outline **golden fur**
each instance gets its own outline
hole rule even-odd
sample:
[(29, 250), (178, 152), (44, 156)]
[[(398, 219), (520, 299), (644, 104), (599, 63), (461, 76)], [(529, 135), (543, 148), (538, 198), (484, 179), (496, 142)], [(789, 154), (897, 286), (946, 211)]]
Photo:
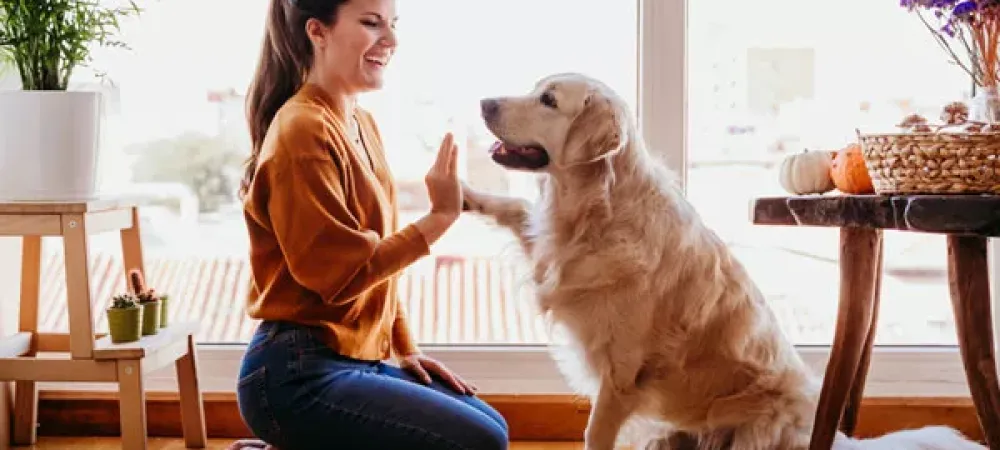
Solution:
[[(627, 422), (645, 434), (656, 432), (638, 448), (765, 450), (807, 449), (820, 386), (782, 330), (760, 291), (720, 238), (704, 224), (679, 190), (674, 174), (649, 154), (624, 101), (603, 83), (577, 74), (559, 74), (542, 79), (528, 95), (484, 100), (484, 119), (489, 129), (509, 147), (532, 145), (544, 148), (551, 161), (537, 171), (543, 179), (541, 197), (537, 204), (463, 188), (468, 209), (488, 217), (514, 233), (531, 263), (539, 307), (569, 342), (553, 346), (553, 355), (572, 387), (593, 400), (585, 437), (587, 450), (612, 450)], [(839, 435), (834, 449), (960, 450), (985, 448), (944, 427), (932, 427), (861, 441)]]

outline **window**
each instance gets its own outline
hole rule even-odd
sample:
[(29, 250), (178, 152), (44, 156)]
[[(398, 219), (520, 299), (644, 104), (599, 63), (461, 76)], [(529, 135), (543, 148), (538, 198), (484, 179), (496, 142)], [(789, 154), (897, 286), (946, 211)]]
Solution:
[[(734, 250), (758, 282), (809, 364), (821, 375), (831, 340), (837, 300), (837, 231), (756, 227), (747, 221), (747, 205), (752, 196), (781, 195), (775, 164), (791, 150), (837, 148), (851, 141), (856, 125), (894, 122), (911, 110), (935, 117), (940, 104), (967, 96), (965, 77), (950, 66), (920, 22), (890, 1), (880, 5), (854, 0), (854, 8), (802, 4), (794, 0), (696, 2), (681, 0), (634, 0), (608, 7), (606, 2), (570, 0), (518, 1), (423, 0), (398, 2), (400, 46), (383, 91), (365, 96), (361, 102), (378, 118), (392, 168), (400, 184), (404, 223), (427, 210), (422, 178), (444, 131), (454, 131), (462, 144), (464, 178), (481, 188), (532, 198), (535, 180), (495, 168), (482, 154), (492, 139), (477, 117), (480, 97), (524, 92), (541, 76), (560, 71), (584, 71), (609, 83), (635, 107), (650, 148), (684, 176), (691, 201)], [(200, 318), (203, 389), (231, 392), (242, 349), (256, 325), (242, 310), (248, 276), (244, 225), (234, 196), (248, 144), (242, 102), (257, 56), (268, 0), (174, 0), (150, 3), (144, 16), (127, 24), (125, 37), (133, 52), (101, 51), (94, 62), (116, 85), (98, 86), (86, 70), (75, 76), (79, 88), (102, 89), (108, 94), (102, 169), (105, 189), (147, 193), (152, 200), (142, 211), (147, 270), (155, 288), (172, 292), (175, 319)], [(548, 340), (533, 310), (513, 239), (476, 218), (463, 218), (424, 259), (406, 272), (401, 284), (415, 332), (424, 349), (490, 393), (561, 393), (569, 390), (543, 347)], [(943, 271), (943, 238), (886, 233), (886, 267), (878, 344), (908, 346), (905, 351), (877, 348), (866, 392), (873, 395), (966, 396)], [(93, 283), (97, 300), (122, 287), (116, 236), (97, 236), (91, 250), (94, 275), (107, 280)], [(43, 300), (54, 306), (63, 293), (59, 242), (48, 242)], [(65, 306), (44, 308), (43, 331), (65, 331)], [(152, 390), (173, 390), (176, 385), (168, 369), (148, 383)]]
[[(805, 150), (835, 150), (857, 141), (856, 129), (891, 128), (912, 112), (936, 119), (947, 102), (968, 99), (970, 83), (964, 72), (952, 64), (919, 19), (894, 2), (854, 0), (832, 4), (807, 4), (791, 0), (769, 0), (763, 4), (728, 0), (709, 4), (690, 2), (690, 139), (687, 187), (691, 200), (750, 270), (796, 344), (830, 345), (837, 315), (839, 272), (839, 230), (755, 226), (747, 220), (747, 206), (753, 197), (785, 194), (778, 183), (777, 168), (784, 156)], [(943, 236), (887, 231), (884, 236), (884, 271), (876, 345), (957, 345), (947, 283), (945, 240)]]
[[(133, 47), (131, 52), (109, 51), (97, 55), (94, 68), (105, 71), (115, 85), (95, 86), (91, 73), (80, 71), (75, 80), (108, 93), (107, 137), (101, 158), (104, 188), (150, 194), (154, 201), (142, 210), (149, 283), (159, 291), (172, 293), (175, 320), (202, 320), (199, 342), (215, 344), (248, 343), (257, 323), (242, 312), (249, 278), (245, 224), (235, 193), (250, 144), (244, 117), (245, 94), (256, 64), (268, 2), (260, 0), (183, 0), (149, 3), (143, 16), (131, 22), (123, 38)], [(460, 145), (464, 177), (478, 187), (494, 192), (531, 197), (536, 187), (531, 176), (506, 171), (493, 164), (486, 151), (493, 140), (479, 117), (479, 98), (526, 92), (540, 78), (554, 72), (582, 71), (604, 79), (636, 105), (636, 2), (626, 2), (620, 9), (582, 8), (573, 0), (501, 2), (434, 0), (398, 3), (400, 45), (387, 74), (385, 90), (363, 96), (360, 102), (376, 116), (400, 191), (401, 223), (417, 220), (429, 207), (423, 179), (445, 131), (455, 132)], [(401, 283), (401, 299), (408, 309), (416, 338), (421, 344), (544, 344), (544, 329), (531, 311), (522, 267), (513, 253), (513, 236), (477, 218), (464, 217), (432, 248), (432, 255), (406, 270)], [(96, 265), (120, 265), (117, 241), (110, 236), (91, 247)], [(44, 330), (67, 330), (65, 308), (42, 308), (53, 312), (41, 319)], [(95, 274), (111, 277), (108, 283), (96, 282), (98, 300), (123, 287), (115, 270)], [(217, 33), (216, 20), (228, 16), (226, 33)], [(62, 288), (51, 288), (45, 298), (57, 302)], [(106, 327), (102, 315), (96, 315), (99, 330)], [(573, 10), (573, 20), (563, 20), (567, 10)], [(186, 33), (172, 32), (183, 22)], [(57, 241), (50, 254), (62, 253)], [(60, 263), (55, 255), (46, 262)]]

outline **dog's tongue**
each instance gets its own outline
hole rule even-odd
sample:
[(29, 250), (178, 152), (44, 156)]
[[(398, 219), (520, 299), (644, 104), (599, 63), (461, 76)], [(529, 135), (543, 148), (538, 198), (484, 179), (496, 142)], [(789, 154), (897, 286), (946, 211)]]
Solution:
[(539, 169), (546, 166), (549, 162), (548, 154), (543, 150), (537, 147), (532, 146), (524, 147), (519, 147), (507, 145), (500, 141), (496, 141), (491, 146), (489, 151), (492, 160), (506, 167), (517, 169)]
[(505, 155), (509, 153), (513, 153), (530, 157), (539, 155), (539, 151), (537, 149), (530, 147), (513, 147), (505, 145), (504, 143), (499, 140), (493, 143), (489, 151), (490, 154)]
[(506, 149), (504, 145), (501, 141), (497, 140), (492, 145), (489, 150), (489, 154), (502, 154), (506, 153)]

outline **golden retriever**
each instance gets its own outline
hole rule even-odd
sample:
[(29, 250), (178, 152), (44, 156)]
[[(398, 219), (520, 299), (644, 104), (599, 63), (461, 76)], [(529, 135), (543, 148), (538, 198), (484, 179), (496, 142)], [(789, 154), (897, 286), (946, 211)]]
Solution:
[[(585, 432), (586, 450), (607, 450), (624, 440), (626, 423), (648, 434), (638, 448), (691, 449), (776, 450), (807, 449), (820, 386), (783, 332), (759, 289), (724, 243), (701, 219), (679, 190), (675, 175), (648, 152), (625, 102), (605, 84), (580, 74), (559, 74), (542, 79), (528, 95), (481, 100), (482, 120), (499, 141), (491, 148), (492, 160), (506, 169), (537, 172), (543, 179), (541, 196), (537, 204), (462, 187), (467, 210), (487, 216), (514, 233), (532, 266), (538, 305), (557, 330), (566, 332), (568, 343), (553, 345), (553, 356), (573, 388), (591, 399), (592, 409)], [(986, 449), (946, 427), (929, 427), (865, 441), (838, 435), (834, 449), (954, 450)]]

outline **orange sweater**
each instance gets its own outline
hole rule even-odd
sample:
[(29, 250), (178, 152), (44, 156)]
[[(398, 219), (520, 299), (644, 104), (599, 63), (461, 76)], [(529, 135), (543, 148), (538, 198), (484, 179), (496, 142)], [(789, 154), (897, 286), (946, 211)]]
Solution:
[(429, 253), (428, 242), (413, 224), (398, 231), (395, 187), (384, 156), (380, 134), (370, 114), (360, 109), (355, 112), (371, 162), (349, 144), (345, 115), (319, 86), (306, 84), (276, 115), (263, 142), (256, 173), (243, 204), (250, 240), (250, 259), (253, 281), (247, 307), (248, 314), (255, 319), (290, 321), (316, 327), (333, 349), (348, 357), (367, 360), (385, 360), (393, 354), (404, 356), (417, 352), (396, 294), (396, 278), (404, 268)]

